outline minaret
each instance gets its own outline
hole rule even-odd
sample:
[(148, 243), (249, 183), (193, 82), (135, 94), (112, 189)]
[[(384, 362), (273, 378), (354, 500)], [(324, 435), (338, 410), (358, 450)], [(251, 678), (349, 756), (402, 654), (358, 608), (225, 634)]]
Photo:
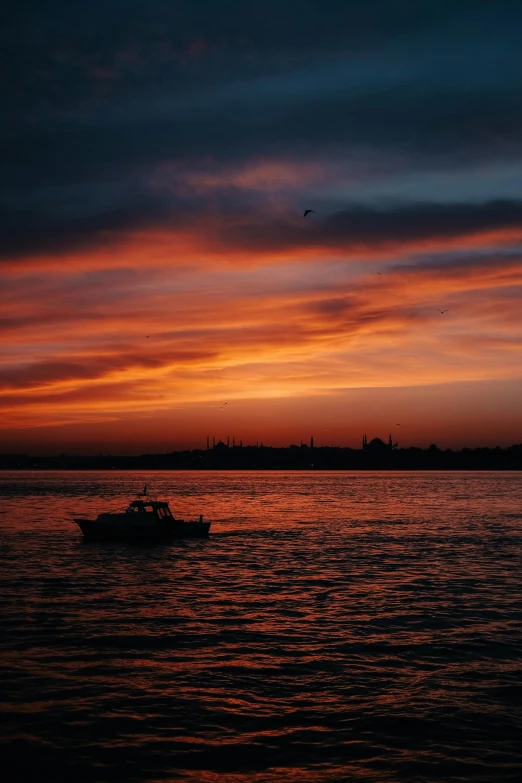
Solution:
[(311, 436), (310, 443), (310, 448), (314, 448), (314, 441), (313, 436)]
[(207, 450), (209, 450), (209, 437), (207, 434), (206, 445)]
[(232, 447), (235, 448), (235, 438), (233, 435), (232, 443)]
[(227, 436), (227, 447), (231, 446), (230, 445), (230, 438), (231, 437)]
[(393, 447), (392, 441), (392, 437), (390, 433), (389, 438), (388, 446), (391, 451)]
[(240, 441), (240, 447), (241, 449), (243, 444), (242, 443), (242, 438)]

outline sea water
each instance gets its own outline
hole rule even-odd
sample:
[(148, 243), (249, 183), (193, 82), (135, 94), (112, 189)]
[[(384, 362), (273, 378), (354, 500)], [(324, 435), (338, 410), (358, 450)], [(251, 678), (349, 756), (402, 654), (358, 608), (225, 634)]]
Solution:
[[(84, 783), (126, 781), (329, 783), (336, 781), (513, 781), (522, 779), (522, 473), (354, 472), (112, 472), (0, 472), (1, 759), (3, 780)], [(176, 517), (212, 519), (209, 539), (146, 547), (111, 544), (85, 544), (73, 518), (123, 508), (144, 485), (160, 499), (168, 500)]]

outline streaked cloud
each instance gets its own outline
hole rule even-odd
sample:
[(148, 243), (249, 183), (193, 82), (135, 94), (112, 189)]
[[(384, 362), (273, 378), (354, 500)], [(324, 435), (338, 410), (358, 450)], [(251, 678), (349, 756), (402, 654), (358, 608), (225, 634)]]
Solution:
[(415, 424), (403, 437), (434, 439), (427, 421), (423, 431), (420, 414), (437, 393), (449, 400), (447, 422), (436, 419), (449, 439), (450, 423), (465, 437), (482, 409), (489, 439), (507, 431), (505, 410), (480, 401), (479, 387), (493, 389), (498, 402), (504, 388), (516, 430), (522, 419), (512, 391), (521, 380), (522, 216), (522, 115), (519, 40), (522, 12), (514, 3), (457, 0), (453, 4), (330, 0), (285, 6), (270, 0), (262, 6), (196, 1), (190, 4), (129, 0), (123, 17), (119, 2), (94, 0), (83, 9), (55, 0), (44, 4), (23, 0), (9, 16), (0, 37), (7, 64), (0, 139), (5, 158), (1, 183), (0, 395), (1, 425), (9, 443), (31, 429), (35, 444), (51, 436), (91, 448), (106, 429), (129, 450), (132, 431), (142, 447), (163, 442), (165, 425), (173, 423), (172, 446), (199, 441), (215, 421), (216, 398), (235, 402), (226, 417), (247, 436), (257, 421), (274, 440), (293, 436), (288, 421), (331, 429), (320, 406), (330, 407), (338, 424), (352, 399), (353, 433), (373, 415), (380, 423), (386, 392), (395, 418), (403, 401)]

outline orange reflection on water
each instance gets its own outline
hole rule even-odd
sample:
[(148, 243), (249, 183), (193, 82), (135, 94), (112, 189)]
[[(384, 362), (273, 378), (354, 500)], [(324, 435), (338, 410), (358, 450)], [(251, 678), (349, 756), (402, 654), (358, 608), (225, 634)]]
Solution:
[[(455, 775), (472, 780), (470, 769), (497, 780), (521, 763), (517, 717), (521, 706), (508, 695), (518, 682), (519, 639), (516, 634), (520, 591), (522, 479), (518, 473), (113, 472), (13, 472), (0, 475), (3, 499), (0, 608), (7, 633), (2, 637), (3, 703), (9, 740), (28, 750), (17, 762), (24, 774), (35, 759), (45, 775), (59, 764), (71, 775), (79, 757), (90, 774), (102, 762), (107, 780), (131, 762), (147, 772), (147, 779), (274, 781), (394, 780), (444, 765)], [(122, 507), (145, 482), (181, 517), (202, 513), (213, 522), (208, 540), (181, 541), (168, 546), (84, 545), (71, 517)], [(39, 757), (42, 744), (50, 755)]]

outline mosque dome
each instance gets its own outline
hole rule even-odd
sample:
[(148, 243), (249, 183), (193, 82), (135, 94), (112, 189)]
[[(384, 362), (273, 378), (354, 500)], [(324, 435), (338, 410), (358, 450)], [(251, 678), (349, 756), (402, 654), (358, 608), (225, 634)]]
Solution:
[(374, 450), (381, 449), (387, 449), (388, 447), (386, 443), (382, 440), (377, 437), (373, 439), (367, 444), (367, 448), (376, 449)]

